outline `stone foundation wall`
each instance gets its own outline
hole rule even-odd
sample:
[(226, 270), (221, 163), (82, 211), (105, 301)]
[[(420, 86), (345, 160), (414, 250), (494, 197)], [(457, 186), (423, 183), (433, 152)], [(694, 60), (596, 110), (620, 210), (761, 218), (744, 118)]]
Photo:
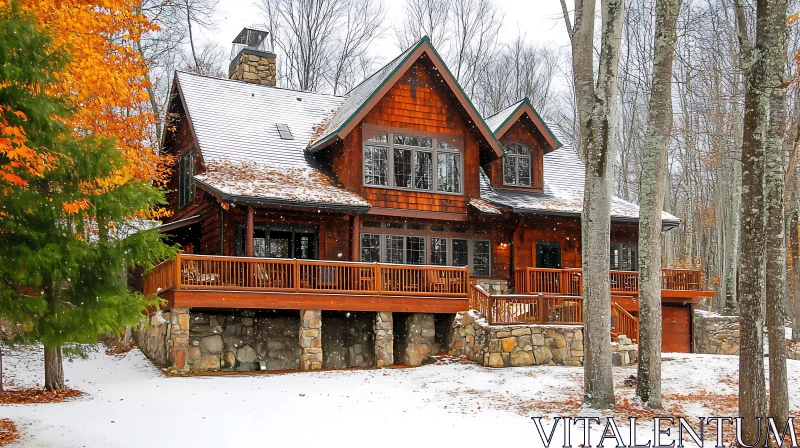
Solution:
[(325, 328), (322, 334), (323, 360), (323, 368), (337, 368), (372, 367), (375, 363), (374, 335), (375, 317), (376, 313), (358, 312), (326, 312), (321, 313)]
[(695, 353), (702, 354), (715, 354), (738, 355), (740, 343), (740, 318), (737, 316), (724, 316), (700, 310), (695, 310), (694, 315), (694, 325)]
[(612, 342), (612, 364), (615, 366), (625, 366), (635, 364), (638, 362), (638, 345), (625, 335), (619, 335), (616, 342)]
[(190, 331), (189, 364), (192, 371), (230, 370), (234, 371), (277, 370), (297, 369), (299, 365), (299, 342), (297, 335), (299, 324), (299, 317), (293, 313), (257, 313), (253, 311), (239, 312), (192, 312), (190, 317)]
[(402, 314), (396, 313), (395, 326), (395, 336), (396, 342), (394, 346), (397, 350), (397, 358), (401, 364), (408, 366), (418, 366), (429, 359), (434, 350), (435, 340), (435, 319), (433, 314), (421, 313)]
[(301, 324), (299, 332), (299, 338), (301, 351), (300, 356), (300, 368), (303, 370), (318, 370), (322, 368), (323, 359), (322, 340), (322, 310), (300, 310)]
[(147, 325), (143, 324), (138, 326), (133, 333), (134, 340), (142, 352), (156, 364), (162, 367), (166, 367), (170, 365), (169, 351), (167, 343), (169, 332), (170, 313), (160, 311), (150, 316), (150, 319)]
[(379, 368), (394, 364), (394, 347), (393, 316), (391, 312), (380, 312), (376, 314), (374, 326), (374, 346), (376, 362), (375, 366)]

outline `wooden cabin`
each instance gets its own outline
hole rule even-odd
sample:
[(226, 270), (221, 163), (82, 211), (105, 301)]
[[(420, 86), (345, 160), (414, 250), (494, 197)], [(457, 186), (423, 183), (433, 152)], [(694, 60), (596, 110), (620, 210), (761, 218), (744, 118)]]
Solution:
[[(576, 153), (525, 99), (486, 119), (475, 109), (427, 38), (423, 38), (342, 97), (275, 87), (275, 55), (246, 40), (257, 31), (245, 29), (237, 40), (244, 43), (230, 65), (231, 79), (217, 79), (184, 72), (175, 73), (168, 113), (175, 120), (165, 133), (164, 150), (176, 158), (168, 199), (172, 215), (160, 229), (183, 248), (183, 254), (156, 267), (144, 280), (145, 293), (160, 293), (171, 309), (214, 310), (313, 310), (324, 312), (423, 313), (448, 316), (474, 307), (495, 323), (580, 323), (581, 316), (560, 311), (580, 303), (581, 234), (580, 223), (585, 168)], [(636, 261), (638, 206), (614, 197), (612, 204), (611, 281), (616, 322), (630, 333), (638, 312)], [(692, 307), (700, 297), (709, 295), (700, 272), (664, 269), (664, 351), (691, 351)], [(664, 212), (663, 225), (665, 232), (680, 224), (677, 218)]]

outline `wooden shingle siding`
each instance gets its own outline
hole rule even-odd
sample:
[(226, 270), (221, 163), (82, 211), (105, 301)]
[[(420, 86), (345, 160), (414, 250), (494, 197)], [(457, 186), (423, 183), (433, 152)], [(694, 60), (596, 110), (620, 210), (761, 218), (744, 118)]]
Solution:
[[(525, 266), (536, 267), (536, 261), (535, 246), (536, 242), (560, 242), (563, 268), (582, 268), (581, 241), (581, 219), (551, 216), (526, 215), (522, 218), (523, 222), (514, 233), (514, 264), (516, 268)], [(611, 242), (626, 243), (638, 243), (638, 228), (636, 224), (611, 223)]]
[(331, 152), (333, 169), (343, 184), (363, 197), (374, 207), (409, 209), (462, 214), (467, 213), (469, 196), (479, 197), (479, 145), (476, 134), (466, 126), (468, 122), (460, 106), (444, 84), (431, 76), (431, 68), (421, 60), (416, 62), (365, 117), (361, 123), (378, 126), (408, 130), (408, 134), (423, 136), (434, 134), (445, 134), (464, 138), (463, 161), (463, 191), (461, 195), (367, 187), (363, 185), (362, 170), (362, 157), (363, 151), (361, 126), (356, 126), (340, 145), (335, 145)]
[(520, 143), (526, 146), (530, 152), (531, 160), (531, 187), (519, 186), (507, 186), (503, 184), (503, 159), (499, 158), (489, 163), (486, 172), (494, 187), (506, 189), (516, 189), (528, 191), (542, 191), (544, 186), (543, 165), (543, 160), (544, 152), (542, 147), (544, 140), (540, 132), (526, 113), (522, 118), (512, 125), (508, 130), (500, 139), (501, 144), (505, 145), (512, 142)]

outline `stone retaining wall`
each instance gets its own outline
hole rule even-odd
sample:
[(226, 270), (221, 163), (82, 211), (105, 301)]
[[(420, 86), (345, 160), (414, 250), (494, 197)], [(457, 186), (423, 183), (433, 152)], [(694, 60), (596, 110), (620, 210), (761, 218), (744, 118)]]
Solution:
[(702, 354), (715, 354), (738, 355), (740, 343), (740, 318), (737, 316), (724, 316), (700, 310), (695, 310), (694, 315), (694, 325), (695, 353)]
[[(463, 356), (484, 366), (497, 367), (547, 365), (581, 366), (583, 361), (583, 326), (553, 325), (513, 325), (491, 326), (473, 311), (458, 313), (454, 323), (450, 355)], [(614, 356), (613, 360), (615, 365), (628, 365), (636, 362), (638, 357), (638, 347), (622, 334), (618, 343), (613, 343)]]

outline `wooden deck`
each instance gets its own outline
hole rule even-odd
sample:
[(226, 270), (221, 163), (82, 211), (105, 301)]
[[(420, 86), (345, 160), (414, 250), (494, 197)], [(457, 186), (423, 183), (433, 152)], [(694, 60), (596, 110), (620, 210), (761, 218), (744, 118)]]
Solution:
[(307, 260), (212, 256), (179, 254), (176, 259), (163, 262), (145, 276), (143, 294), (158, 294), (168, 301), (171, 307), (276, 309), (319, 309), (324, 310), (453, 313), (468, 309), (469, 274), (466, 267), (423, 266)]

